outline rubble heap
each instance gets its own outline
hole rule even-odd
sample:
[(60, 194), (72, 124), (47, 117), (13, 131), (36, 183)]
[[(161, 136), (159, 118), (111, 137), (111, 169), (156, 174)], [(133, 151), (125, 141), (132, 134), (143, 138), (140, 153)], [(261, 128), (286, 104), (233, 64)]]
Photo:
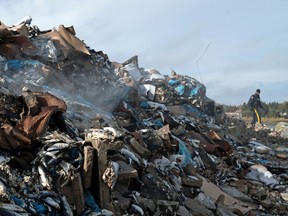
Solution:
[(257, 131), (247, 128), (243, 121), (226, 116), (222, 106), (206, 96), (206, 86), (191, 77), (177, 74), (174, 70), (170, 75), (162, 75), (158, 70), (139, 68), (137, 55), (123, 63), (111, 62), (106, 54), (89, 48), (84, 42), (77, 38), (74, 28), (61, 25), (56, 29), (42, 31), (36, 26), (31, 25), (32, 17), (27, 17), (10, 27), (0, 22), (0, 75), (1, 81), (0, 102), (0, 151), (0, 214), (7, 215), (219, 215), (285, 215), (288, 209), (288, 184), (287, 139), (280, 137), (278, 133), (266, 128)]

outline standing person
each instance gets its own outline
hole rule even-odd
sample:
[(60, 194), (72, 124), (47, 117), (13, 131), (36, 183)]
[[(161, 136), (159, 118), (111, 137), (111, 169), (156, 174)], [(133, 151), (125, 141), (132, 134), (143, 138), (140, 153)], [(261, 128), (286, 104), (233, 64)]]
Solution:
[(263, 127), (263, 125), (261, 121), (261, 116), (259, 112), (259, 108), (263, 108), (260, 98), (260, 89), (257, 89), (255, 93), (250, 98), (248, 102), (248, 105), (250, 109), (253, 113), (253, 118), (251, 123), (252, 127), (255, 127), (256, 122), (260, 123)]

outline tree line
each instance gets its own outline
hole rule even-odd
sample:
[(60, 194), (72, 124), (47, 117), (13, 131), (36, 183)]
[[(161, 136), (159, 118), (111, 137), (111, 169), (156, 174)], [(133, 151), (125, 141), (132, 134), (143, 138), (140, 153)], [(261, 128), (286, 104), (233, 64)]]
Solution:
[[(263, 117), (275, 117), (275, 118), (279, 117), (283, 117), (287, 118), (288, 110), (288, 102), (278, 103), (279, 102), (274, 102), (268, 103), (262, 102), (263, 109), (260, 109), (260, 111)], [(251, 116), (251, 111), (247, 104), (247, 103), (244, 102), (243, 105), (234, 106), (232, 105), (224, 105), (224, 108), (225, 112), (234, 112), (241, 111), (243, 117)]]

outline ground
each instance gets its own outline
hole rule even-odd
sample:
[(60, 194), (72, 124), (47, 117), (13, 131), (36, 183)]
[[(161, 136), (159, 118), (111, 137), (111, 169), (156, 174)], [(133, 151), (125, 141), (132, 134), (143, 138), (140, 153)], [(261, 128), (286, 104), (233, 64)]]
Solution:
[[(271, 118), (267, 117), (263, 117), (262, 119), (262, 123), (264, 123), (266, 125), (271, 126), (275, 126), (277, 123), (282, 122), (288, 122), (288, 119), (286, 118), (274, 118), (276, 117)], [(252, 117), (242, 117), (242, 119), (247, 123), (245, 124), (250, 124), (251, 120), (252, 122)]]

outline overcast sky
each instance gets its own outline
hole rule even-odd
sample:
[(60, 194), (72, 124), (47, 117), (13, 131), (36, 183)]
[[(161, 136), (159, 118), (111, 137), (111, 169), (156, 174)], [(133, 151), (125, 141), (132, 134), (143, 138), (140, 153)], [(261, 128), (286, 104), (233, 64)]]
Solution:
[(139, 66), (145, 68), (155, 68), (163, 74), (169, 75), (172, 67), (178, 74), (188, 75), (195, 78), (206, 86), (207, 96), (219, 103), (230, 105), (239, 105), (247, 101), (257, 88), (261, 88), (261, 99), (265, 102), (281, 102), (288, 101), (288, 0), (282, 0), (186, 0), (113, 0), (66, 0), (15, 0), (11, 1), (0, 1), (0, 20), (9, 27), (28, 14), (32, 17), (32, 25), (36, 25), (42, 30), (47, 30), (60, 25), (69, 26), (74, 25), (76, 36), (97, 52), (101, 50), (108, 55), (110, 61), (123, 62), (137, 54), (139, 58)]

